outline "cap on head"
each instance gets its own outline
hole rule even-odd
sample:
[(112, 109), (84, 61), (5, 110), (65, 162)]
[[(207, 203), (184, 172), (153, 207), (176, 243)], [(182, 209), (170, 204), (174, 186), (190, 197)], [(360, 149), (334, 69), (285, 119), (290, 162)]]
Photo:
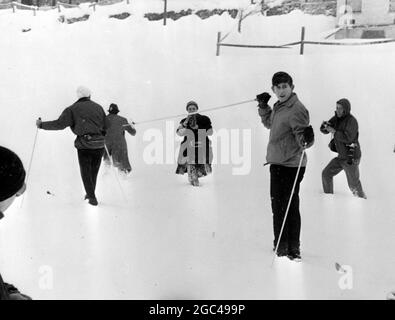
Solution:
[(197, 110), (198, 108), (198, 104), (194, 101), (193, 100), (189, 101), (186, 105), (186, 108), (188, 111), (188, 107), (192, 105), (196, 106)]
[(272, 78), (272, 86), (277, 86), (282, 83), (288, 83), (290, 87), (291, 86), (293, 85), (293, 80), (291, 76), (288, 73), (280, 71), (280, 72), (275, 73)]
[(345, 98), (343, 98), (339, 100), (338, 99), (337, 104), (339, 104), (343, 107), (344, 111), (344, 114), (349, 114), (351, 110), (351, 104), (349, 100)]
[(14, 152), (4, 147), (0, 147), (0, 179), (1, 183), (0, 194), (0, 201), (3, 201), (13, 196), (23, 187), (26, 175), (26, 173), (21, 160)]
[(91, 94), (91, 93), (90, 89), (84, 86), (79, 86), (77, 89), (77, 95), (78, 99), (85, 98), (90, 98)]
[(109, 107), (108, 112), (111, 114), (115, 114), (119, 113), (119, 110), (117, 105), (113, 103), (111, 103)]

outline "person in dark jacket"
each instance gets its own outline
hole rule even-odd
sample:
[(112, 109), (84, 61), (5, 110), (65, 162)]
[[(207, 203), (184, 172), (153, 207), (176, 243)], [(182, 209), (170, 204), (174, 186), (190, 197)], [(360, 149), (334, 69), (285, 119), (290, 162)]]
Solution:
[(104, 160), (106, 164), (110, 164), (110, 160), (109, 156), (111, 156), (113, 165), (118, 168), (121, 172), (130, 173), (132, 169), (129, 161), (128, 154), (127, 143), (125, 137), (125, 131), (127, 131), (130, 135), (134, 136), (136, 134), (136, 130), (133, 125), (128, 122), (126, 118), (118, 115), (119, 109), (117, 105), (112, 103), (109, 107), (108, 111), (109, 113), (106, 118), (106, 126), (107, 130), (105, 138), (106, 151), (104, 154)]
[(361, 156), (361, 150), (358, 138), (359, 134), (358, 127), (358, 123), (355, 117), (350, 112), (352, 107), (348, 99), (342, 99), (337, 102), (335, 114), (329, 121), (324, 121), (320, 127), (320, 131), (325, 134), (331, 133), (333, 137), (329, 145), (331, 150), (338, 153), (337, 157), (333, 158), (322, 172), (322, 182), (324, 193), (333, 194), (333, 177), (335, 176), (343, 170), (345, 171), (349, 188), (355, 196), (366, 199), (360, 180), (359, 167)]
[(197, 113), (198, 109), (198, 104), (194, 101), (189, 101), (186, 106), (186, 108), (189, 114), (186, 118), (182, 119), (176, 133), (184, 138), (181, 144), (178, 159), (178, 165), (175, 173), (182, 175), (187, 172), (189, 182), (194, 186), (199, 186), (199, 178), (208, 175), (213, 171), (211, 166), (213, 154), (212, 153), (211, 142), (209, 138), (213, 133), (211, 121), (209, 117)]
[[(24, 193), (26, 189), (25, 179), (26, 177), (26, 173), (21, 160), (14, 152), (4, 147), (0, 146), (0, 219), (4, 218), (4, 212), (9, 208), (16, 198)], [(29, 296), (20, 293), (18, 289), (12, 285), (4, 282), (0, 274), (0, 300), (32, 300)]]
[(78, 152), (78, 157), (81, 175), (86, 193), (85, 198), (89, 200), (89, 204), (96, 206), (98, 204), (95, 193), (96, 183), (98, 173), (104, 151), (105, 121), (106, 116), (105, 112), (101, 106), (90, 99), (91, 93), (88, 88), (81, 86), (77, 88), (77, 94), (78, 100), (72, 105), (64, 110), (57, 120), (44, 122), (40, 119), (36, 121), (37, 128), (47, 130), (62, 130), (69, 126), (76, 137), (74, 144)]
[[(299, 188), (305, 172), (307, 158), (303, 150), (313, 145), (314, 137), (311, 126), (309, 126), (309, 113), (293, 91), (294, 87), (292, 77), (284, 72), (278, 72), (273, 75), (272, 82), (272, 89), (278, 99), (272, 109), (268, 104), (271, 95), (266, 92), (257, 96), (258, 104), (258, 113), (264, 126), (270, 130), (266, 160), (270, 167), (270, 191), (273, 216), (274, 248), (278, 247), (276, 254), (280, 256), (286, 256), (290, 259), (297, 261), (301, 259), (300, 246), (301, 219), (299, 209)], [(283, 232), (280, 240), (280, 233), (295, 180), (296, 182)]]

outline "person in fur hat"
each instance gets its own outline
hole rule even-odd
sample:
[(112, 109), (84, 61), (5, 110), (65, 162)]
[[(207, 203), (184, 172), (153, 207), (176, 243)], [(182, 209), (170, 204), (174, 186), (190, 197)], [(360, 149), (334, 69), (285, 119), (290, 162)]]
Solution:
[(192, 186), (199, 186), (199, 178), (207, 175), (211, 173), (212, 169), (211, 165), (212, 161), (212, 151), (211, 142), (209, 138), (213, 133), (211, 121), (209, 117), (197, 113), (198, 109), (198, 104), (194, 101), (189, 101), (186, 106), (186, 109), (189, 115), (185, 118), (181, 120), (180, 124), (176, 131), (177, 135), (184, 137), (183, 141), (181, 143), (178, 159), (178, 165), (176, 170), (176, 174), (183, 174), (188, 173), (188, 179)]
[(106, 124), (107, 130), (105, 138), (105, 142), (107, 150), (104, 154), (104, 160), (107, 165), (111, 164), (109, 156), (111, 156), (113, 165), (118, 168), (122, 172), (126, 174), (131, 172), (132, 168), (129, 161), (128, 154), (127, 143), (125, 137), (125, 131), (134, 137), (136, 134), (136, 130), (134, 126), (128, 122), (126, 118), (118, 115), (119, 109), (116, 104), (112, 103), (109, 107), (108, 111), (109, 113), (106, 117)]
[(354, 195), (361, 198), (367, 198), (362, 188), (360, 178), (359, 167), (361, 156), (361, 150), (358, 138), (359, 134), (358, 127), (358, 123), (355, 117), (350, 113), (351, 109), (351, 102), (344, 98), (337, 101), (335, 115), (328, 121), (324, 121), (319, 130), (326, 135), (330, 133), (334, 136), (329, 145), (331, 151), (338, 153), (338, 156), (332, 159), (322, 172), (322, 182), (324, 193), (333, 194), (333, 177), (344, 170), (346, 174), (348, 185)]
[(97, 206), (98, 202), (95, 193), (97, 176), (99, 171), (104, 150), (104, 138), (106, 130), (105, 121), (106, 116), (105, 112), (101, 106), (91, 100), (91, 92), (88, 87), (80, 86), (77, 89), (77, 94), (78, 100), (73, 104), (65, 109), (57, 120), (43, 122), (40, 117), (36, 122), (36, 126), (40, 129), (47, 130), (62, 130), (70, 126), (73, 133), (77, 136), (75, 140), (74, 145), (77, 150), (81, 176), (86, 193), (85, 198), (92, 206)]
[[(4, 213), (12, 204), (16, 198), (24, 193), (26, 189), (25, 179), (26, 173), (20, 158), (12, 151), (4, 147), (0, 146), (0, 219), (4, 218)], [(18, 289), (12, 285), (4, 282), (0, 274), (0, 300), (32, 300), (29, 296), (20, 293)]]

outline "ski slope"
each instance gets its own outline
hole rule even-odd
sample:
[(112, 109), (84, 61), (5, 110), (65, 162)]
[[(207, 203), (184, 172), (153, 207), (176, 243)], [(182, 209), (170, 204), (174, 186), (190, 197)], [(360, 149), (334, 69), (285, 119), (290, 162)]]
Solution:
[[(175, 175), (175, 157), (179, 141), (174, 132), (181, 118), (137, 124), (137, 136), (127, 138), (133, 173), (126, 179), (103, 167), (99, 173), (97, 191), (99, 206), (94, 208), (83, 201), (83, 192), (72, 131), (39, 131), (24, 200), (18, 199), (0, 223), (0, 270), (5, 281), (10, 282), (35, 299), (385, 299), (388, 292), (395, 289), (394, 256), (395, 233), (394, 108), (392, 100), (395, 44), (355, 47), (306, 46), (304, 57), (298, 54), (298, 49), (280, 50), (221, 48), (221, 56), (215, 57), (217, 32), (229, 33), (225, 42), (251, 44), (280, 44), (299, 40), (301, 26), (306, 26), (306, 39), (319, 39), (334, 27), (334, 17), (309, 16), (296, 11), (284, 16), (267, 17), (252, 15), (243, 21), (241, 34), (237, 34), (237, 22), (226, 13), (203, 20), (194, 15), (177, 20), (151, 22), (143, 18), (143, 13), (159, 10), (159, 2), (133, 1), (98, 8), (94, 14), (89, 7), (38, 12), (35, 18), (30, 11), (0, 10), (0, 95), (2, 122), (0, 129), (0, 144), (17, 152), (28, 168), (36, 132), (35, 121), (40, 116), (44, 121), (56, 119), (64, 109), (75, 101), (77, 86), (83, 84), (92, 89), (92, 98), (107, 110), (110, 103), (118, 103), (121, 115), (138, 122), (184, 113), (186, 101), (197, 100), (201, 110), (254, 99), (256, 94), (270, 90), (272, 74), (280, 70), (289, 72), (294, 78), (296, 93), (309, 110), (316, 137), (315, 145), (308, 151), (308, 166), (300, 189), (302, 224), (302, 263), (296, 264), (282, 257), (272, 265), (272, 221), (269, 190), (269, 170), (264, 164), (269, 131), (261, 125), (254, 102), (207, 113), (213, 122), (216, 160), (212, 175), (201, 180), (201, 187), (194, 188), (187, 184), (187, 177)], [(344, 96), (352, 102), (351, 112), (359, 122), (362, 153), (361, 179), (368, 200), (352, 198), (343, 172), (335, 178), (335, 195), (323, 195), (321, 185), (321, 171), (334, 155), (328, 148), (329, 137), (319, 134), (319, 124), (333, 115), (336, 101)], [(71, 24), (59, 23), (58, 15), (77, 16), (87, 11), (93, 13), (88, 21)], [(335, 262), (347, 267), (352, 280), (351, 288), (341, 287), (342, 275), (335, 270)], [(108, 14), (128, 12), (132, 15), (125, 20), (109, 19)], [(230, 135), (231, 129), (234, 134), (228, 143), (217, 134)], [(181, 7), (181, 1), (168, 1), (176, 9)], [(204, 7), (204, 2), (193, 1), (194, 8)], [(154, 142), (163, 147), (150, 152)]]

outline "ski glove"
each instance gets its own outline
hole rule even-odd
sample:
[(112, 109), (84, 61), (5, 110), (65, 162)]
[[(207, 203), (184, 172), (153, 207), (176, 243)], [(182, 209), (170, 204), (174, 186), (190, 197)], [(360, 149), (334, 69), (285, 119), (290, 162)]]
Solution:
[(37, 128), (41, 129), (42, 125), (42, 121), (41, 118), (39, 118), (36, 120), (36, 124)]
[(320, 131), (324, 133), (329, 133), (326, 128), (328, 128), (326, 127), (330, 124), (329, 123), (328, 121), (323, 121), (320, 127)]
[(314, 140), (314, 132), (312, 127), (311, 125), (307, 127), (306, 127), (303, 132), (302, 141), (303, 146), (308, 147), (309, 147), (313, 144)]
[(320, 129), (320, 131), (325, 134), (332, 133), (334, 133), (336, 131), (333, 127), (331, 123), (327, 121), (325, 121), (321, 124)]
[(266, 107), (269, 100), (270, 100), (271, 96), (269, 93), (265, 92), (260, 94), (259, 93), (256, 97), (257, 102), (258, 101), (260, 109)]

